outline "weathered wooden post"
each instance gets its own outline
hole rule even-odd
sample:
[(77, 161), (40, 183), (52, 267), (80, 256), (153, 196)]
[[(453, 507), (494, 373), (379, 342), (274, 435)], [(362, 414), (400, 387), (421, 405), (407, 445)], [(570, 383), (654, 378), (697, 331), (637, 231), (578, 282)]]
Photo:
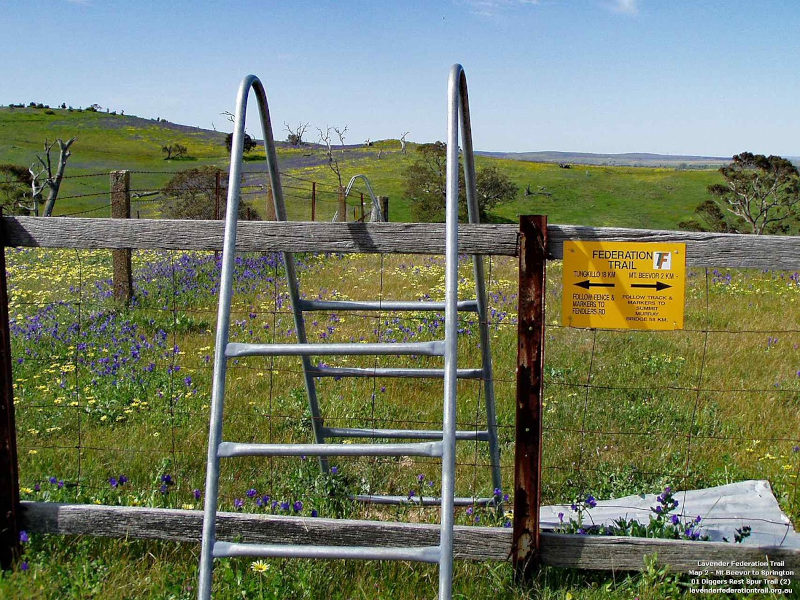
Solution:
[[(115, 299), (127, 304), (132, 298), (132, 276), (131, 249), (117, 249), (112, 251), (113, 273), (113, 293)], [(112, 171), (110, 175), (111, 195), (111, 218), (130, 219), (130, 171)]]
[(10, 569), (13, 560), (20, 550), (19, 531), (20, 506), (15, 418), (13, 396), (9, 317), (5, 257), (5, 244), (0, 251), (0, 382), (2, 398), (0, 396), (0, 569)]
[(518, 342), (516, 412), (515, 477), (512, 558), (516, 577), (522, 581), (528, 581), (540, 562), (540, 530), (542, 435), (542, 402), (545, 328), (544, 313), (547, 231), (547, 217), (538, 216), (520, 216), (519, 284), (518, 307)]
[(379, 196), (378, 198), (380, 203), (384, 221), (389, 222), (389, 196)]
[(272, 221), (276, 221), (276, 216), (273, 191), (271, 184), (267, 183), (267, 194), (266, 203), (265, 220)]
[(311, 204), (311, 220), (312, 222), (316, 220), (316, 183), (312, 181)]
[(361, 221), (364, 222), (365, 220), (365, 213), (364, 196), (362, 192), (360, 195), (361, 216)]

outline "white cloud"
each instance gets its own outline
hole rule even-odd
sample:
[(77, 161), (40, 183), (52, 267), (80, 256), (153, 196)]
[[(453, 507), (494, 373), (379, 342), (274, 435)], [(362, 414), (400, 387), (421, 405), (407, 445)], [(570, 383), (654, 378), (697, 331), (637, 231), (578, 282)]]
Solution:
[(638, 14), (638, 0), (614, 0), (613, 4), (610, 6), (611, 10), (619, 13), (630, 14)]
[(539, 4), (540, 0), (462, 0), (463, 3), (470, 7), (470, 11), (474, 14), (482, 16), (493, 16), (501, 12), (506, 9), (520, 6), (531, 5), (535, 5)]

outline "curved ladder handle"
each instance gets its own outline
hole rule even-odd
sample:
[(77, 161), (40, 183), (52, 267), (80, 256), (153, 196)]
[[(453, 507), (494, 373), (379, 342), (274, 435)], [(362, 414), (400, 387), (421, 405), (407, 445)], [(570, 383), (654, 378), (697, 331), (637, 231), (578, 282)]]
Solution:
[(372, 200), (373, 207), (371, 212), (370, 221), (373, 222), (382, 222), (385, 220), (378, 200), (372, 189), (369, 179), (364, 174), (357, 174), (351, 178), (344, 193), (345, 200), (347, 198), (355, 181), (359, 178), (363, 180), (366, 185), (369, 194)]

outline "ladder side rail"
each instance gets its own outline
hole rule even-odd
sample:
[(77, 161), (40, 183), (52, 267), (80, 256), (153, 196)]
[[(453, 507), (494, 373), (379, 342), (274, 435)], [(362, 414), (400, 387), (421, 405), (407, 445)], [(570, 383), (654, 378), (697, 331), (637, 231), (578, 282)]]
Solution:
[(241, 82), (238, 92), (230, 165), (220, 286), (211, 400), (203, 525), (198, 585), (198, 599), (209, 600), (211, 595), (213, 564), (213, 548), (216, 536), (216, 519), (219, 485), (219, 466), (218, 447), (221, 441), (227, 361), (225, 354), (229, 333), (236, 236), (241, 189), (240, 183), (247, 97), (250, 89), (258, 79), (250, 74)]
[(458, 315), (457, 311), (458, 291), (458, 238), (459, 160), (458, 149), (459, 117), (463, 107), (462, 87), (467, 87), (462, 66), (455, 64), (451, 69), (448, 85), (448, 103), (446, 171), (446, 236), (445, 247), (446, 263), (445, 286), (445, 336), (444, 377), (441, 512), (439, 580), (439, 600), (450, 600), (452, 596), (453, 558), (453, 540), (455, 480), (457, 349)]
[(369, 179), (363, 174), (358, 174), (352, 177), (346, 188), (344, 195), (346, 200), (355, 181), (359, 178), (363, 180), (366, 185), (367, 189), (372, 201), (372, 207), (370, 219), (371, 222), (383, 222), (384, 220), (380, 204), (371, 186)]
[[(484, 373), (484, 391), (493, 485), (494, 489), (500, 489), (502, 485), (499, 445), (497, 429), (496, 407), (491, 350), (491, 344), (488, 325), (487, 299), (483, 255), (472, 255), (480, 339), (482, 365)], [(475, 169), (467, 86), (463, 77), (460, 83), (461, 102), (460, 123), (462, 134), (462, 149), (464, 165), (467, 211), (469, 222), (475, 224), (480, 223), (480, 213), (477, 198)]]
[[(277, 221), (288, 221), (287, 217), (272, 129), (266, 96), (261, 82), (257, 80), (256, 96), (258, 101), (270, 182), (273, 192), (273, 202)], [(301, 305), (294, 255), (289, 252), (282, 252), (297, 339), (300, 344), (307, 344), (308, 340)], [(309, 408), (312, 417), (311, 422), (315, 443), (321, 444), (325, 443), (322, 419), (314, 379), (311, 372), (314, 367), (309, 356), (302, 356), (301, 361)], [(327, 458), (321, 455), (318, 459), (322, 472), (328, 472), (329, 467)]]

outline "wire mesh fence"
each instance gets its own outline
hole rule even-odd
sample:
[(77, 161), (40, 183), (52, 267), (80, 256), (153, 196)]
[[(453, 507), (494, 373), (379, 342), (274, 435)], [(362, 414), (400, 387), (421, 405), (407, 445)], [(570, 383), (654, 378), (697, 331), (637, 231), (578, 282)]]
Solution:
[[(8, 249), (18, 441), (23, 498), (199, 508), (202, 498), (219, 264), (212, 252), (134, 252), (134, 300), (128, 309), (113, 301), (110, 251)], [(315, 459), (242, 459), (223, 466), (220, 508), (322, 516), (399, 514), (416, 508), (419, 498), (438, 495), (441, 465), (435, 459), (337, 458), (329, 474), (322, 474)], [(236, 359), (230, 365), (224, 439), (273, 443), (312, 441), (300, 360), (289, 357)], [(302, 292), (312, 299), (440, 299), (443, 295), (443, 258), (369, 255), (304, 255), (299, 261)], [(330, 377), (317, 380), (325, 423), (328, 427), (441, 429), (442, 381), (365, 377), (342, 379)], [(231, 341), (291, 342), (295, 335), (282, 261), (278, 254), (238, 255)], [(367, 313), (316, 312), (307, 317), (309, 341), (421, 341), (440, 338), (444, 314), (423, 312), (398, 316), (384, 312)], [(459, 442), (457, 495), (473, 498), (494, 496), (487, 442)], [(481, 380), (464, 380), (459, 385), (458, 429), (479, 431), (487, 428)], [(376, 368), (393, 366), (434, 367), (437, 359), (418, 357), (324, 358), (328, 365)], [(514, 336), (511, 290), (493, 291), (491, 327), (496, 335)], [(476, 315), (465, 315), (461, 321), (463, 366), (480, 366)], [(403, 507), (362, 507), (348, 498), (357, 495), (397, 495), (409, 499)], [(497, 382), (513, 394), (513, 355), (506, 352), (507, 364)], [(512, 415), (507, 411), (501, 423), (505, 445), (513, 443)], [(471, 292), (471, 265), (465, 259), (462, 268), (466, 296)], [(506, 481), (512, 479), (511, 453), (502, 466)], [(58, 273), (42, 286), (42, 269)]]
[[(288, 173), (281, 173), (284, 197), (289, 220), (300, 221), (332, 221), (339, 210), (339, 197), (342, 192), (334, 185), (326, 184)], [(109, 172), (65, 175), (62, 185), (62, 190), (54, 211), (54, 216), (106, 217), (110, 215), (111, 203), (109, 192)], [(152, 171), (132, 170), (130, 195), (131, 216), (135, 218), (162, 218), (169, 215), (167, 205), (171, 198), (164, 188), (180, 171)], [(250, 170), (243, 172), (242, 204), (250, 219), (263, 219), (272, 214), (272, 198), (265, 181), (264, 171)], [(218, 188), (213, 181), (192, 184), (190, 192), (200, 202), (207, 202), (212, 208), (219, 196), (220, 218), (224, 217), (225, 198), (228, 191), (224, 173)], [(354, 184), (345, 201), (347, 208), (347, 220), (354, 221), (368, 219), (372, 202), (368, 192), (362, 185)]]
[[(672, 489), (701, 488), (750, 479), (768, 480), (784, 512), (796, 523), (800, 517), (800, 421), (798, 416), (800, 324), (794, 310), (800, 291), (798, 274), (786, 271), (689, 269), (685, 330), (670, 332), (571, 329), (560, 325), (561, 288), (560, 263), (551, 263), (547, 286), (545, 386), (543, 425), (543, 503), (565, 505)], [(126, 309), (112, 299), (110, 251), (7, 249), (22, 498), (199, 508), (202, 498), (219, 264), (212, 252), (134, 251), (134, 302)], [(433, 459), (337, 458), (329, 475), (322, 474), (315, 459), (292, 458), (244, 459), (223, 466), (220, 508), (304, 515), (429, 518), (418, 498), (438, 494), (439, 463)], [(231, 361), (224, 439), (274, 443), (312, 441), (300, 361), (288, 357), (250, 358)], [(308, 299), (440, 299), (443, 294), (443, 258), (434, 256), (331, 254), (300, 257), (300, 289)], [(375, 377), (317, 379), (325, 423), (329, 427), (440, 429), (441, 382)], [(500, 498), (512, 488), (516, 349), (517, 263), (512, 257), (487, 259), (489, 307), (503, 481)], [(276, 253), (238, 255), (232, 341), (293, 342), (295, 334), (281, 259)], [(308, 316), (309, 341), (422, 341), (438, 337), (444, 315), (316, 312)], [(456, 495), (475, 498), (492, 496), (491, 463), (485, 441), (458, 442)], [(460, 381), (458, 429), (478, 431), (487, 428), (480, 380)], [(423, 357), (322, 358), (328, 365), (373, 368), (393, 366), (436, 367), (435, 359)], [(461, 319), (460, 366), (478, 366), (480, 361), (475, 314)], [(469, 507), (459, 510), (461, 523), (508, 525), (508, 513)], [(409, 499), (403, 507), (362, 506), (349, 500), (355, 494), (397, 495)], [(462, 260), (461, 297), (474, 293), (468, 261)], [(634, 514), (641, 506), (618, 506)]]

